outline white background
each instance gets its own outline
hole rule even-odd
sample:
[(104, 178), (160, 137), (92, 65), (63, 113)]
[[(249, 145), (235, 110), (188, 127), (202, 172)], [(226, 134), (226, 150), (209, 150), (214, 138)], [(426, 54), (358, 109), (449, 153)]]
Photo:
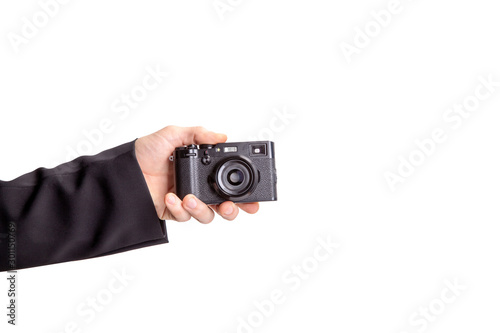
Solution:
[[(446, 110), (474, 95), (480, 76), (500, 81), (499, 62), (500, 56), (498, 6), (495, 1), (400, 1), (400, 11), (348, 60), (340, 49), (343, 42), (353, 45), (357, 29), (378, 28), (369, 12), (387, 9), (390, 1), (299, 1), (227, 0), (231, 10), (220, 16), (211, 1), (69, 1), (43, 27), (16, 50), (8, 36), (22, 35), (23, 25), (42, 9), (37, 1), (2, 2), (0, 6), (0, 179), (7, 181), (41, 166), (52, 167), (67, 160), (67, 151), (86, 144), (83, 131), (95, 130), (103, 119), (110, 118), (115, 127), (92, 147), (91, 155), (170, 125), (198, 125), (227, 134), (231, 142), (271, 136), (276, 141), (279, 202), (263, 203), (257, 216), (242, 214), (233, 223), (218, 218), (211, 224), (167, 222), (170, 244), (94, 259), (19, 271), (19, 327), (7, 325), (5, 277), (0, 284), (1, 332), (64, 332), (66, 324), (75, 321), (81, 332), (395, 332), (491, 332), (499, 329), (499, 211), (500, 161), (498, 157), (500, 86), (455, 130), (442, 118)], [(414, 141), (430, 138), (434, 128), (442, 128), (448, 137), (392, 192), (383, 174), (397, 171), (400, 155), (407, 159), (418, 148)], [(142, 82), (148, 66), (168, 71), (169, 77), (123, 120), (112, 110), (112, 103)], [(86, 299), (103, 293), (115, 271), (124, 271), (135, 278), (87, 323), (76, 311)], [(311, 272), (296, 291), (284, 278), (293, 265), (313, 265), (317, 238), (338, 240), (340, 247), (317, 266), (306, 266)], [(285, 300), (264, 317), (253, 303), (269, 299), (274, 288), (283, 291)], [(451, 297), (446, 280), (466, 286), (450, 303), (442, 302), (441, 293)], [(409, 321), (421, 310), (430, 307), (438, 314), (418, 325)], [(254, 326), (242, 328), (239, 318), (247, 322), (250, 315)], [(285, 122), (275, 117), (286, 109), (289, 115)]]

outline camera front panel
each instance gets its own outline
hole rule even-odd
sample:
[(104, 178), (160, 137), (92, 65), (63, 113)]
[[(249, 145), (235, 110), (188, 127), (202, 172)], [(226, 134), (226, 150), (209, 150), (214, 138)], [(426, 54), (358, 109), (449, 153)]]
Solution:
[(191, 193), (207, 204), (217, 204), (229, 200), (235, 202), (253, 202), (277, 200), (276, 189), (276, 172), (274, 160), (274, 143), (269, 141), (226, 143), (214, 145), (207, 145), (203, 144), (199, 146), (193, 145), (177, 148), (174, 154), (175, 168), (175, 189), (177, 194), (181, 199), (186, 195)]

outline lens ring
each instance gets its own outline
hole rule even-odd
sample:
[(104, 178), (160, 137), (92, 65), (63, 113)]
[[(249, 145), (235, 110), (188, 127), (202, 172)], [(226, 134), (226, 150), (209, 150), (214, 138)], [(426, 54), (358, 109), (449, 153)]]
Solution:
[(258, 181), (257, 176), (257, 170), (251, 161), (244, 157), (240, 156), (241, 157), (235, 157), (229, 158), (221, 162), (216, 170), (214, 180), (214, 187), (220, 196), (228, 200), (242, 199), (249, 196), (254, 191)]

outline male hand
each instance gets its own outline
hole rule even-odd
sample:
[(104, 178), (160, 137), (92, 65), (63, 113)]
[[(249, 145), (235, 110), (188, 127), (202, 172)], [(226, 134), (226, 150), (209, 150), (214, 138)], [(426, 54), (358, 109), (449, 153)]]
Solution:
[(232, 220), (236, 218), (240, 208), (250, 214), (256, 213), (259, 208), (259, 203), (243, 203), (235, 204), (229, 200), (219, 205), (207, 205), (191, 194), (185, 196), (182, 200), (172, 193), (174, 177), (173, 163), (169, 159), (176, 147), (191, 144), (213, 144), (222, 143), (227, 140), (227, 136), (208, 131), (202, 127), (186, 127), (168, 126), (155, 133), (138, 139), (135, 143), (136, 156), (150, 192), (159, 218), (165, 220), (187, 221), (192, 217), (203, 223), (210, 223), (214, 217), (214, 210), (225, 219)]

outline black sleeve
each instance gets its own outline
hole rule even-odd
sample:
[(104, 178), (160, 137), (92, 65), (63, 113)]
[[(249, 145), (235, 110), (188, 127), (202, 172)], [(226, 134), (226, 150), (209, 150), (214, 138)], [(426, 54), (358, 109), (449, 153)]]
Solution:
[(93, 156), (85, 156), (51, 169), (41, 168), (8, 182), (0, 181), (0, 271), (12, 270), (102, 256), (168, 242), (165, 221), (159, 220), (150, 194), (135, 155), (135, 140)]

